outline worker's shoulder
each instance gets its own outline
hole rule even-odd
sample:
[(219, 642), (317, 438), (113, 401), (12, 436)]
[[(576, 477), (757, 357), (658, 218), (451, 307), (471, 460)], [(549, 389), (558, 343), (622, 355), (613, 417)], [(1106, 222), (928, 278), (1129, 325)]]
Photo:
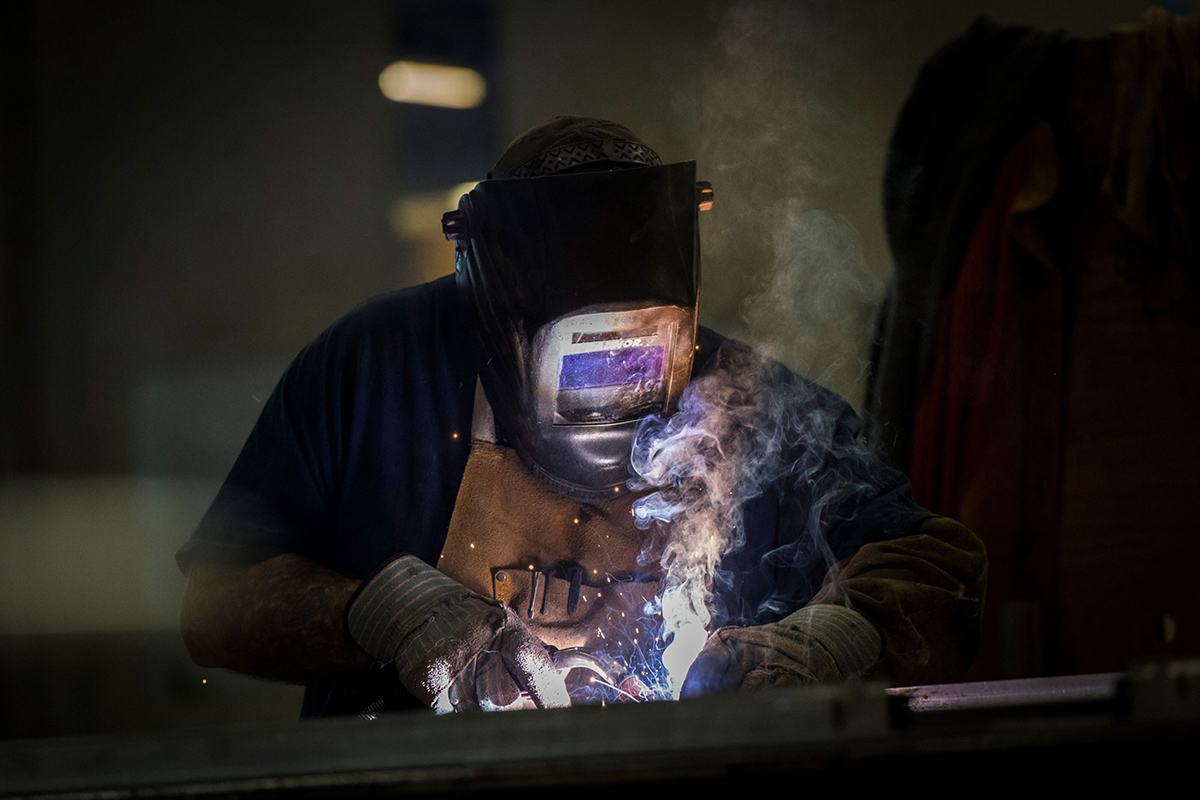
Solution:
[(696, 351), (692, 374), (693, 379), (720, 373), (742, 375), (740, 382), (744, 384), (746, 375), (753, 375), (755, 385), (812, 413), (819, 410), (837, 420), (849, 435), (857, 436), (861, 430), (861, 420), (849, 402), (833, 391), (794, 371), (784, 363), (766, 355), (748, 343), (728, 337), (703, 326), (698, 326), (696, 340)]
[(375, 296), (363, 302), (341, 317), (326, 329), (321, 338), (345, 344), (383, 338), (437, 338), (461, 328), (461, 316), (454, 279), (452, 275), (423, 284), (409, 287)]
[(780, 362), (762, 355), (753, 346), (737, 339), (727, 337), (705, 326), (698, 326), (696, 337), (696, 351), (693, 363), (692, 378), (697, 378), (719, 370), (726, 371), (739, 371), (753, 368), (765, 378), (772, 377), (773, 373), (795, 377), (787, 367)]
[(387, 368), (419, 358), (459, 358), (466, 352), (466, 332), (452, 275), (431, 282), (375, 296), (363, 302), (336, 320), (300, 351), (293, 363), (292, 371), (316, 370), (321, 373), (335, 364), (340, 369), (350, 366), (357, 370)]

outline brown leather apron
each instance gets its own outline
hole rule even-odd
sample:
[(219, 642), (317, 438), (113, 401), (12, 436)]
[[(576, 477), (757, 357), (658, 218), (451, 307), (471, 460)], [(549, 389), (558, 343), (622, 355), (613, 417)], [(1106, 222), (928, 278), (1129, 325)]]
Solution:
[[(477, 402), (475, 434), (438, 568), (475, 592), (493, 597), (514, 609), (542, 641), (559, 648), (584, 646), (614, 654), (645, 646), (654, 632), (643, 608), (658, 590), (656, 566), (639, 567), (637, 561), (645, 535), (634, 526), (631, 508), (635, 496), (622, 488), (610, 503), (583, 506), (548, 489), (524, 468), (514, 450), (481, 438), (481, 411)], [(490, 428), (490, 411), (485, 404), (486, 422)]]

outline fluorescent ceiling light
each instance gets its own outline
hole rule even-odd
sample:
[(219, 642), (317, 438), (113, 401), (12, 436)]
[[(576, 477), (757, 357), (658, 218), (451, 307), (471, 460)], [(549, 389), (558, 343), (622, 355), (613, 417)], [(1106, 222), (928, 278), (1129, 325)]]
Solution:
[(380, 74), (378, 83), (384, 96), (393, 101), (449, 108), (466, 109), (478, 106), (486, 95), (487, 88), (485, 79), (476, 71), (468, 68), (408, 61), (398, 61), (386, 67)]

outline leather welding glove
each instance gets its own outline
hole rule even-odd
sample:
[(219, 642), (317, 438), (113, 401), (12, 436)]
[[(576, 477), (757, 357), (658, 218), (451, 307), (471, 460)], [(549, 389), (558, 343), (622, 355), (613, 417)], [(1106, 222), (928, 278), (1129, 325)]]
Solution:
[(822, 683), (840, 683), (860, 676), (873, 666), (881, 655), (882, 639), (874, 627), (864, 616), (844, 606), (812, 605), (801, 609), (780, 621), (759, 626), (720, 628), (711, 635), (690, 669), (681, 691), (681, 696), (690, 697), (715, 692)]
[(409, 692), (442, 714), (471, 706), (494, 710), (518, 706), (521, 691), (525, 689), (538, 707), (556, 707), (570, 705), (563, 678), (557, 671), (542, 642), (529, 631), (510, 608), (471, 591), (414, 556), (406, 554), (394, 560), (365, 582), (347, 605), (346, 625), (354, 641), (373, 658), (395, 664), (400, 680)]

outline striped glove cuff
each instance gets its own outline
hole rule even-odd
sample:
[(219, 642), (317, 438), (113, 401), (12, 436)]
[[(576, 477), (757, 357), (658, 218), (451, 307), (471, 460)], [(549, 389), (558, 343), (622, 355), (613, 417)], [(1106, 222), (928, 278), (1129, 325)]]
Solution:
[(869, 670), (878, 660), (882, 654), (882, 640), (877, 630), (864, 616), (847, 607), (830, 605), (812, 605), (800, 609), (784, 619), (782, 623), (798, 630), (816, 641), (830, 654), (843, 678), (850, 679), (858, 677)]
[(390, 563), (363, 584), (347, 606), (346, 621), (347, 628), (354, 641), (368, 654), (381, 661), (392, 662), (396, 660), (397, 651), (411, 635), (430, 619), (439, 607), (470, 594), (466, 588), (413, 555), (404, 555)]

